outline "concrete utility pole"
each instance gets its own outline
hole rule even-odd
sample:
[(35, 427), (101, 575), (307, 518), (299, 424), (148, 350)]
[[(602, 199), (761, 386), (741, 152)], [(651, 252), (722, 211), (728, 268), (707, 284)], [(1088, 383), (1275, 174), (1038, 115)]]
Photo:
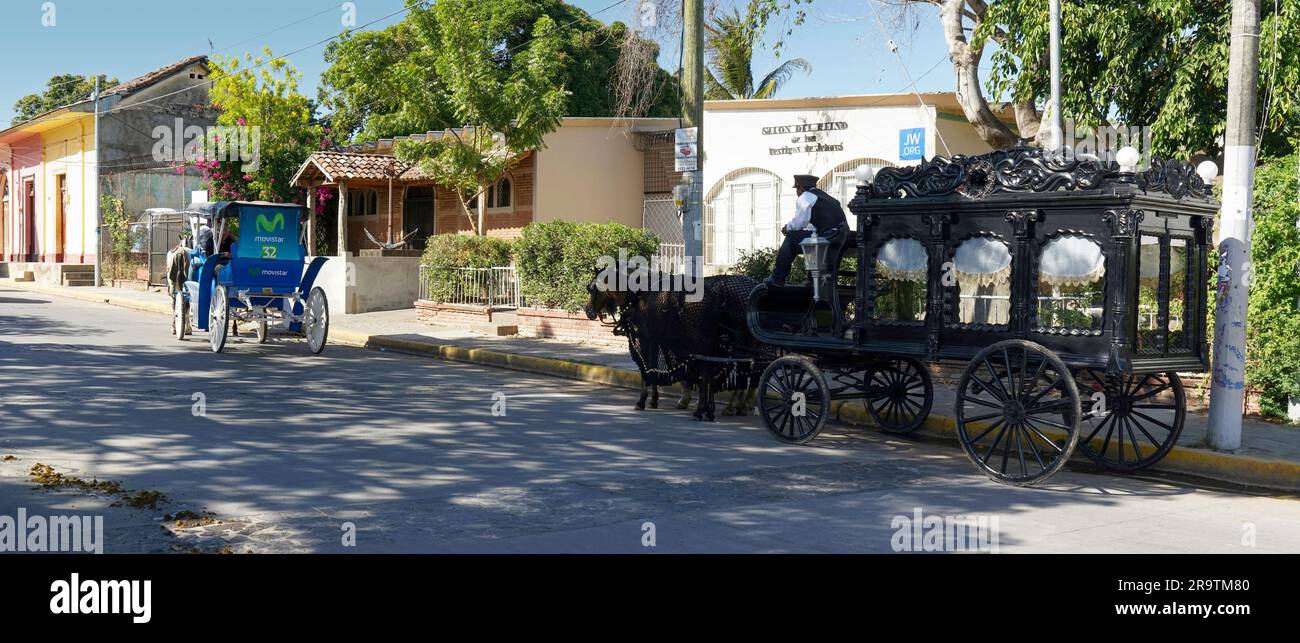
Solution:
[(1241, 448), (1241, 436), (1246, 340), (1246, 320), (1249, 282), (1250, 240), (1252, 229), (1252, 189), (1256, 151), (1255, 123), (1259, 44), (1259, 0), (1233, 0), (1222, 206), (1219, 224), (1219, 250), (1218, 294), (1214, 334), (1213, 372), (1207, 443), (1216, 450), (1235, 450)]
[(683, 127), (697, 127), (697, 162), (696, 171), (687, 173), (690, 184), (690, 193), (682, 220), (684, 245), (684, 256), (688, 259), (691, 272), (697, 276), (702, 276), (703, 252), (703, 180), (704, 120), (703, 116), (704, 76), (704, 23), (703, 0), (683, 0), (683, 18), (684, 40), (682, 78), (683, 103), (682, 107)]
[(1049, 46), (1050, 64), (1050, 117), (1051, 135), (1049, 144), (1052, 151), (1060, 151), (1063, 145), (1063, 119), (1061, 107), (1061, 7), (1060, 0), (1050, 0), (1049, 8), (1050, 30), (1050, 42)]
[(95, 193), (94, 205), (95, 241), (96, 243), (93, 280), (96, 287), (102, 285), (101, 277), (102, 255), (103, 249), (102, 238), (102, 214), (100, 206), (100, 161), (102, 154), (100, 148), (100, 79), (97, 73), (95, 77), (94, 102), (94, 142), (95, 150), (94, 179)]

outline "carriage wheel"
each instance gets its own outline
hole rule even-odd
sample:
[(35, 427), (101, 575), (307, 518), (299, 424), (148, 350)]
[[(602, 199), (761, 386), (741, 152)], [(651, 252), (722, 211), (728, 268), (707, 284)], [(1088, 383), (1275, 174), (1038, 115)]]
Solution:
[[(1177, 442), (1185, 422), (1185, 392), (1179, 376), (1174, 372), (1165, 373), (1163, 379), (1159, 374), (1107, 376), (1104, 371), (1086, 369), (1079, 372), (1078, 382), (1085, 396), (1092, 395), (1098, 400), (1103, 393), (1105, 401), (1104, 415), (1090, 415), (1079, 446), (1087, 457), (1108, 469), (1120, 471), (1134, 471), (1151, 465), (1163, 458)], [(1172, 401), (1156, 398), (1163, 395), (1172, 394)], [(1094, 444), (1095, 439), (1100, 439), (1100, 445)]]
[(264, 319), (255, 322), (256, 343), (263, 344), (266, 342), (268, 334), (268, 322)]
[(865, 400), (867, 410), (875, 422), (885, 431), (902, 434), (910, 433), (920, 427), (928, 416), (933, 402), (933, 387), (928, 369), (915, 358), (903, 357), (885, 360), (880, 367), (870, 372), (866, 387), (874, 388), (877, 394)]
[(322, 352), (326, 344), (329, 318), (328, 303), (325, 293), (321, 287), (314, 287), (309, 294), (304, 311), (305, 320), (304, 329), (309, 348), (314, 355)]
[(218, 285), (214, 291), (210, 308), (209, 331), (209, 340), (213, 352), (218, 353), (223, 350), (230, 324), (229, 303), (225, 286)]
[(959, 383), (955, 410), (958, 438), (967, 454), (978, 468), (994, 480), (1012, 485), (1033, 485), (1055, 474), (1068, 460), (1079, 439), (1082, 403), (1072, 373), (1055, 354), (1038, 344), (1023, 340), (1005, 340), (984, 349), (968, 365)]
[(188, 330), (188, 305), (181, 293), (175, 293), (173, 296), (173, 334), (179, 340), (184, 340)]
[(826, 422), (831, 405), (830, 388), (825, 376), (810, 358), (800, 356), (784, 356), (770, 363), (762, 375), (759, 387), (759, 405), (764, 426), (776, 437), (784, 442), (800, 444), (810, 441), (818, 434)]

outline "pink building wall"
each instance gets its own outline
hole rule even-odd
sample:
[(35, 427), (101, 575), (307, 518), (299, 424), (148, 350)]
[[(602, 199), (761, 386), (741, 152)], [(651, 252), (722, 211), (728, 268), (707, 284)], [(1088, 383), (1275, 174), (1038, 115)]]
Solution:
[[(30, 135), (24, 138), (5, 141), (11, 148), (10, 168), (7, 172), (7, 181), (9, 192), (9, 201), (7, 210), (3, 212), (4, 247), (0, 253), (0, 258), (10, 261), (26, 261), (29, 235), (41, 233), (44, 213), (42, 206), (44, 199), (41, 173), (42, 163), (42, 146), (40, 135)], [(29, 178), (33, 183), (35, 191), (36, 228), (30, 231), (26, 224), (27, 218), (24, 209), (26, 205), (26, 182)], [(39, 236), (37, 236), (38, 253), (41, 246)], [(38, 255), (30, 260), (40, 260)]]

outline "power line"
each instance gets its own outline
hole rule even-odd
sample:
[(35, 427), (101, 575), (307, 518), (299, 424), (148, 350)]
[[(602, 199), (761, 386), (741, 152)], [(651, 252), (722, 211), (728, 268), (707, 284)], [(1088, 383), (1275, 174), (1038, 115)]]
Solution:
[[(431, 0), (421, 0), (404, 8), (364, 24), (359, 27), (348, 29), (339, 34), (323, 39), (319, 41), (246, 68), (247, 72), (278, 61), (284, 60), (291, 56), (319, 46), (400, 14), (408, 12), (417, 7), (422, 7)], [(211, 85), (221, 78), (210, 78), (199, 83), (131, 105), (114, 107), (109, 112), (121, 111), (127, 109), (136, 109), (143, 105), (194, 89), (203, 85)]]

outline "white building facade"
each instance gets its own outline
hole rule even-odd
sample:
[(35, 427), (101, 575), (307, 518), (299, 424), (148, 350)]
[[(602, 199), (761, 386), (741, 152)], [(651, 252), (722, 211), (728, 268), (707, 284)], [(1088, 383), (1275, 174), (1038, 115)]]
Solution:
[[(847, 206), (855, 191), (854, 169), (863, 163), (874, 168), (913, 164), (936, 155), (977, 154), (991, 150), (966, 121), (952, 93), (908, 94), (846, 96), (823, 98), (711, 101), (705, 102), (703, 160), (705, 214), (703, 228), (706, 269), (716, 273), (737, 260), (742, 252), (780, 246), (780, 226), (793, 215), (795, 196), (792, 184), (794, 174), (820, 176), (819, 186), (844, 204), (851, 227), (857, 224)], [(1010, 109), (997, 113), (1005, 121), (1011, 121)]]

